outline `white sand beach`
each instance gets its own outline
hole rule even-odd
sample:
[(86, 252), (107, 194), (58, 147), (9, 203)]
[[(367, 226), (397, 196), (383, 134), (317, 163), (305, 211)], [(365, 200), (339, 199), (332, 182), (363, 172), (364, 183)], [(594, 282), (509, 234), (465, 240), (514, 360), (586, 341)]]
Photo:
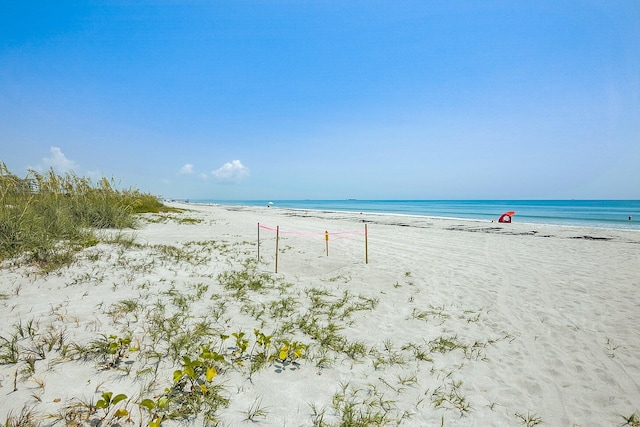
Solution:
[[(202, 425), (205, 416), (218, 425), (310, 426), (369, 425), (438, 426), (621, 426), (640, 414), (640, 232), (369, 214), (304, 211), (264, 207), (242, 207), (175, 204), (184, 213), (145, 215), (138, 230), (112, 231), (110, 240), (83, 250), (71, 266), (43, 275), (34, 267), (5, 262), (0, 274), (0, 423), (28, 414), (41, 425), (147, 425), (155, 419), (164, 425)], [(216, 353), (215, 370), (192, 379), (182, 357), (209, 363), (202, 346)], [(127, 396), (120, 402), (95, 409), (106, 391)], [(204, 401), (198, 394), (215, 393), (221, 398)], [(277, 274), (275, 227), (279, 227)], [(154, 403), (150, 409), (141, 404), (145, 399)], [(329, 231), (328, 255), (324, 232)], [(271, 346), (263, 343), (271, 335)]]

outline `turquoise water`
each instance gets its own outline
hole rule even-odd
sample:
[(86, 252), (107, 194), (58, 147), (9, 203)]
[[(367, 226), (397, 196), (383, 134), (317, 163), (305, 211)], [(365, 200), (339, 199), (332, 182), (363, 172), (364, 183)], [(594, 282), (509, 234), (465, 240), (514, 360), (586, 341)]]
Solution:
[(261, 200), (232, 201), (228, 200), (193, 200), (193, 202), (248, 206), (266, 206), (271, 202), (271, 208), (289, 208), (309, 210), (363, 212), (412, 215), (437, 217), (458, 218), (492, 221), (497, 220), (504, 211), (516, 211), (512, 222), (580, 226), (640, 230), (640, 200), (431, 200)]

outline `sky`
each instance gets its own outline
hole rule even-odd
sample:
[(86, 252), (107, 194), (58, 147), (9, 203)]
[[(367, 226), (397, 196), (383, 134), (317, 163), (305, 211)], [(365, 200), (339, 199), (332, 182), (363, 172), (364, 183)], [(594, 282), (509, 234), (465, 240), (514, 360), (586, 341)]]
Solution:
[(133, 188), (166, 198), (228, 200), (344, 199), (640, 199), (640, 2), (636, 0), (491, 1), (357, 0), (62, 1), (7, 2), (0, 15), (0, 159), (12, 173), (23, 176), (30, 170), (112, 178), (123, 188)]

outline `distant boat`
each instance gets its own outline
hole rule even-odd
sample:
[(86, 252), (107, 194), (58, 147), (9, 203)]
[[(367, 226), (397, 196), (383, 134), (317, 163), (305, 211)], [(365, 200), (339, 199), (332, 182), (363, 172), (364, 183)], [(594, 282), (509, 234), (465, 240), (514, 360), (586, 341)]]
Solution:
[(350, 201), (355, 201), (358, 199), (354, 198), (348, 198), (345, 200)]

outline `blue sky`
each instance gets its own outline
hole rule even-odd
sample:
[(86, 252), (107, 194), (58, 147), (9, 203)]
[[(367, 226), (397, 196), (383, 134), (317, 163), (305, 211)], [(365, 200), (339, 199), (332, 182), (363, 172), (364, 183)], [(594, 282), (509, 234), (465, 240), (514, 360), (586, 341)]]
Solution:
[(165, 197), (200, 199), (473, 199), (640, 198), (640, 1), (439, 1), (214, 0), (208, 1), (147, 1), (9, 2), (0, 15), (0, 160), (21, 177), (28, 168), (115, 178), (121, 187), (133, 187)]

